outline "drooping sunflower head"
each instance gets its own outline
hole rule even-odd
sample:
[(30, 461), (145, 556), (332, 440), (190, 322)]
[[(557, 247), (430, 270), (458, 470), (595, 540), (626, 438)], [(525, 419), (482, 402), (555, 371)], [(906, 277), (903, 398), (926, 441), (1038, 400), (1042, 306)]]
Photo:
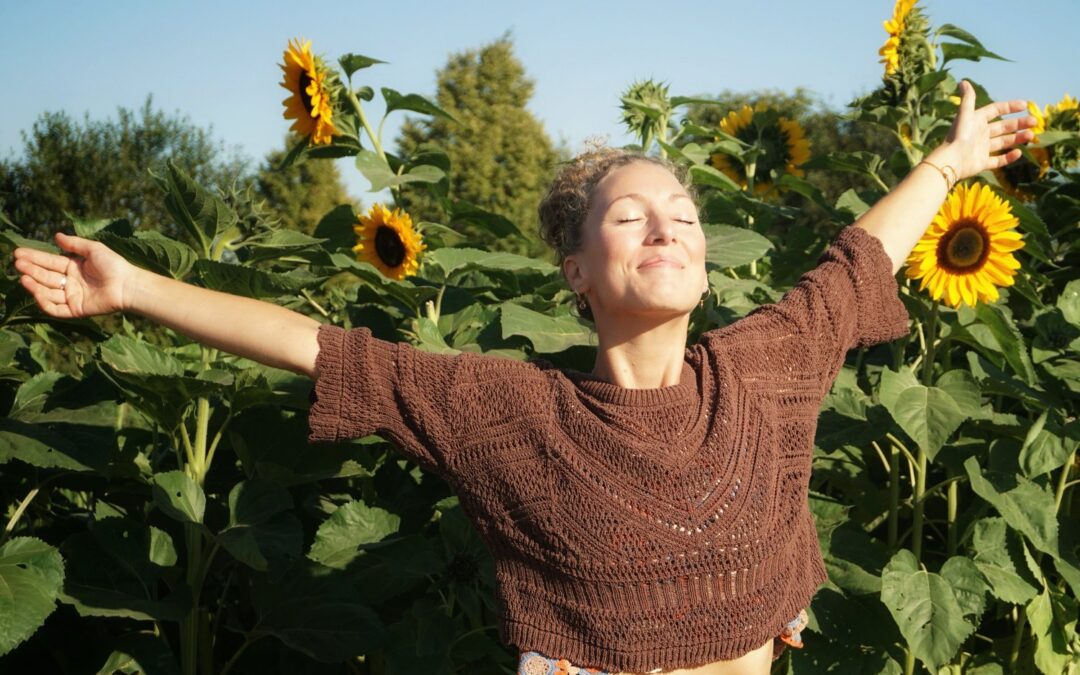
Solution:
[(422, 241), (419, 233), (415, 230), (410, 216), (404, 211), (400, 209), (389, 210), (379, 203), (374, 203), (366, 215), (361, 215), (353, 228), (358, 238), (357, 244), (352, 248), (358, 260), (372, 264), (386, 276), (401, 281), (407, 276), (415, 275), (419, 267), (418, 257), (427, 247)]
[(332, 119), (337, 85), (336, 76), (319, 57), (312, 54), (310, 41), (292, 39), (285, 51), (281, 67), (284, 76), (281, 85), (291, 94), (281, 102), (285, 105), (284, 118), (295, 120), (290, 128), (294, 132), (309, 139), (310, 143), (318, 145), (329, 144), (333, 135), (337, 132)]
[(930, 24), (915, 0), (896, 0), (892, 17), (883, 23), (888, 37), (879, 50), (880, 62), (884, 64), (883, 83), (879, 93), (886, 105), (900, 105), (919, 77), (934, 69), (936, 57), (929, 35)]
[(878, 52), (883, 58), (879, 61), (885, 65), (885, 76), (892, 75), (899, 67), (899, 55), (901, 36), (904, 32), (908, 15), (915, 4), (915, 0), (896, 0), (892, 17), (882, 23), (889, 37)]
[[(737, 111), (731, 111), (720, 121), (720, 130), (750, 145), (757, 145), (760, 151), (756, 158), (753, 168), (754, 192), (760, 195), (774, 188), (774, 180), (786, 172), (800, 177), (805, 174), (800, 166), (810, 159), (810, 145), (800, 124), (771, 109), (762, 101), (753, 108), (747, 104)], [(749, 186), (748, 165), (729, 155), (722, 153), (713, 153), (709, 162), (745, 189)]]
[(944, 299), (947, 304), (957, 309), (962, 302), (973, 308), (977, 302), (995, 302), (999, 296), (997, 288), (1013, 285), (1016, 270), (1021, 266), (1012, 253), (1024, 246), (1022, 236), (1014, 229), (1018, 223), (1009, 205), (984, 184), (971, 185), (961, 184), (953, 190), (906, 261), (905, 277), (912, 279), (921, 279), (920, 292), (928, 287), (933, 300)]

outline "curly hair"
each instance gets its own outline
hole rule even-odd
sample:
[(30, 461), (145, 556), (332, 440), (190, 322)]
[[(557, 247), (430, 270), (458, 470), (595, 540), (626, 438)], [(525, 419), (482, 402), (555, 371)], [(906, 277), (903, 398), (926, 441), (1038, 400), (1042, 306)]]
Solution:
[[(668, 169), (684, 187), (696, 205), (698, 196), (688, 177), (686, 167), (666, 159), (645, 155), (639, 152), (607, 147), (600, 147), (578, 155), (561, 166), (538, 207), (540, 237), (553, 249), (561, 266), (566, 257), (580, 250), (584, 237), (584, 224), (592, 203), (593, 192), (597, 184), (613, 170), (634, 162), (648, 162)], [(593, 320), (592, 313), (586, 302), (584, 307), (578, 308), (582, 318)]]

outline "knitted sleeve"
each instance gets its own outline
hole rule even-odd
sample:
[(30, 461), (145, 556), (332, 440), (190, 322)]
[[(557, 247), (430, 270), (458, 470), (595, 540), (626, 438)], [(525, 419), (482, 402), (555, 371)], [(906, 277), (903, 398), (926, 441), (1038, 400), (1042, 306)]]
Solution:
[(400, 452), (427, 470), (445, 476), (445, 454), (448, 443), (448, 417), (451, 413), (450, 395), (457, 370), (464, 357), (483, 358), (476, 355), (451, 355), (426, 352), (406, 343), (396, 343), (375, 338), (367, 327), (348, 329), (324, 323), (318, 330), (319, 351), (316, 358), (316, 380), (310, 395), (309, 441), (334, 441), (378, 434), (395, 444)]
[(813, 368), (822, 379), (837, 374), (847, 351), (856, 347), (867, 347), (894, 340), (909, 333), (909, 314), (899, 296), (899, 286), (892, 272), (892, 263), (881, 241), (874, 235), (854, 224), (842, 229), (819, 258), (815, 267), (803, 274), (796, 283), (778, 302), (758, 307), (728, 326), (707, 332), (701, 337), (706, 348), (737, 342), (750, 346), (768, 343), (786, 343), (785, 348), (769, 350), (763, 358), (776, 353), (768, 367)]

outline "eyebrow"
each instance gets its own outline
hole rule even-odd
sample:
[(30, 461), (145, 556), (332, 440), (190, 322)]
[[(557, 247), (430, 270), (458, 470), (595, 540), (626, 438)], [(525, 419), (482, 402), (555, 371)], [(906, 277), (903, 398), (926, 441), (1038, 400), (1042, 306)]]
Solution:
[[(608, 210), (617, 202), (622, 199), (630, 198), (639, 201), (646, 201), (646, 198), (642, 195), (638, 193), (628, 193), (618, 197), (610, 202), (607, 207)], [(693, 202), (693, 200), (687, 195), (683, 193), (671, 193), (668, 197), (667, 201), (670, 202), (680, 198), (689, 200)]]

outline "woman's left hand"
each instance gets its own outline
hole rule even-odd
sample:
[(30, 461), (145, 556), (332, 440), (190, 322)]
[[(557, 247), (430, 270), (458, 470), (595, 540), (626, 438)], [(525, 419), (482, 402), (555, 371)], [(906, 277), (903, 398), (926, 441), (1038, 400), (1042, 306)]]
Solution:
[(961, 84), (961, 105), (946, 139), (931, 155), (936, 155), (939, 161), (951, 165), (957, 173), (957, 180), (962, 180), (984, 171), (1002, 167), (1018, 159), (1022, 154), (1020, 149), (1013, 146), (1031, 141), (1034, 135), (1029, 129), (1038, 123), (1033, 116), (994, 120), (1002, 116), (1027, 110), (1027, 100), (1016, 100), (993, 102), (976, 110), (974, 87), (965, 79)]

